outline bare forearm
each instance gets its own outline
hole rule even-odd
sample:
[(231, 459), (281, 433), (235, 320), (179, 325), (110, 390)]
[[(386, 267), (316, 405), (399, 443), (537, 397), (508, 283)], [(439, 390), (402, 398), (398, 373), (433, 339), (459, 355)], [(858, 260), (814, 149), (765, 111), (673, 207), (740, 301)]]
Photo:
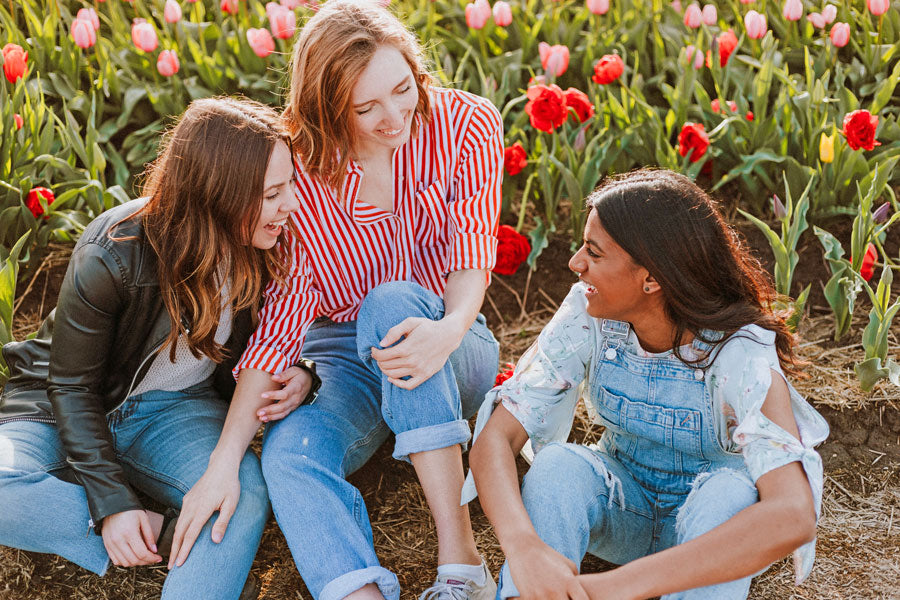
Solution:
[(240, 373), (221, 435), (210, 459), (210, 464), (238, 466), (248, 445), (255, 435), (260, 425), (256, 412), (268, 404), (268, 400), (261, 397), (262, 393), (277, 389), (278, 385), (273, 382), (269, 373), (255, 369), (243, 369)]
[(443, 299), (445, 307), (445, 314), (442, 322), (452, 326), (460, 342), (475, 320), (483, 303), (487, 279), (485, 270), (470, 270), (453, 271), (448, 277)]

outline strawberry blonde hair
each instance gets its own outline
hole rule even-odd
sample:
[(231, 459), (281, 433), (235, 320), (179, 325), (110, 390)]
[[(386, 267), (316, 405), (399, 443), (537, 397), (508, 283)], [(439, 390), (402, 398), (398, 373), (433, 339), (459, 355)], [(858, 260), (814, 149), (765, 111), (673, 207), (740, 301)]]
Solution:
[(171, 331), (166, 341), (174, 361), (176, 339), (184, 335), (193, 356), (198, 357), (202, 354), (219, 363), (226, 357), (223, 347), (214, 340), (223, 308), (223, 282), (229, 282), (228, 297), (224, 299), (236, 311), (249, 308), (256, 314), (265, 285), (272, 279), (283, 283), (287, 268), (281, 240), (274, 250), (262, 250), (251, 246), (252, 235), (261, 211), (268, 161), (277, 142), (288, 142), (277, 111), (260, 103), (244, 99), (220, 97), (195, 100), (188, 107), (172, 130), (165, 136), (159, 157), (149, 167), (143, 192), (149, 201), (134, 217), (142, 220), (145, 238), (157, 255), (159, 290), (171, 321)]
[[(331, 186), (341, 195), (343, 181), (354, 146), (355, 133), (350, 115), (352, 109), (351, 94), (357, 80), (379, 47), (387, 45), (398, 50), (410, 66), (418, 93), (417, 114), (427, 121), (430, 115), (430, 99), (427, 91), (433, 80), (426, 69), (421, 47), (414, 36), (393, 14), (372, 0), (329, 0), (304, 26), (294, 47), (291, 65), (291, 80), (287, 107), (283, 115), (295, 151), (300, 157), (308, 173)], [(416, 136), (418, 122), (413, 119), (411, 135)]]

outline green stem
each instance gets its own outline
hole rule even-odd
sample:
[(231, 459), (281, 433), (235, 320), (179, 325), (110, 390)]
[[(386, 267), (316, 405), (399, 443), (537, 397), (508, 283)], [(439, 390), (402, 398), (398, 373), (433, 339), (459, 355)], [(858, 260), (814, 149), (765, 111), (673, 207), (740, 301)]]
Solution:
[(12, 185), (1, 179), (0, 180), (0, 186), (4, 187), (21, 195), (22, 193), (21, 189), (18, 188)]

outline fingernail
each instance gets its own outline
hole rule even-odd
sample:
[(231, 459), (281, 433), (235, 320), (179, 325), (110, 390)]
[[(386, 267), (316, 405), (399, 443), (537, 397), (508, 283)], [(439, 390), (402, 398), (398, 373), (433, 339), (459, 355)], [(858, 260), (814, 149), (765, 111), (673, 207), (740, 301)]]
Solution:
[(263, 393), (261, 396), (262, 398), (267, 399), (270, 397), (269, 393)]

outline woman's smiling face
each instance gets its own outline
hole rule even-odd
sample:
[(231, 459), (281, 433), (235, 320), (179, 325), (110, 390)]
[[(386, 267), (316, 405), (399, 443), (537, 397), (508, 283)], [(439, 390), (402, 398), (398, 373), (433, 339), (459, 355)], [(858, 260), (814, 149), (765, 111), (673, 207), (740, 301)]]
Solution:
[(356, 137), (354, 158), (363, 159), (386, 149), (392, 150), (402, 145), (409, 139), (411, 127), (419, 97), (412, 70), (399, 50), (388, 44), (377, 49), (354, 86), (351, 95), (351, 116)]
[(583, 245), (569, 261), (569, 268), (579, 275), (579, 279), (591, 287), (586, 294), (587, 302), (586, 311), (590, 316), (630, 322), (643, 308), (646, 298), (644, 287), (648, 271), (634, 262), (630, 255), (621, 248), (604, 229), (595, 211), (591, 210), (586, 221)]

